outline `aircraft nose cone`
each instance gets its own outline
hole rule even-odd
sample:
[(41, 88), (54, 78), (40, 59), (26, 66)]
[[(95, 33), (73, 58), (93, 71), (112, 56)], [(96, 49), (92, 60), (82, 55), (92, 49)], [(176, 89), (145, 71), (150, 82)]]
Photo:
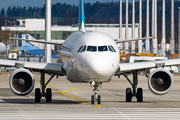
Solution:
[(98, 58), (100, 59), (95, 59), (91, 61), (89, 65), (92, 72), (92, 76), (95, 78), (105, 78), (109, 77), (114, 73), (115, 69), (114, 65), (112, 64), (114, 64), (112, 60), (104, 59), (105, 60)]
[(92, 71), (99, 76), (102, 76), (106, 74), (107, 72), (108, 74), (108, 70), (107, 63), (104, 61), (97, 61), (92, 63), (95, 63), (92, 65), (91, 66)]

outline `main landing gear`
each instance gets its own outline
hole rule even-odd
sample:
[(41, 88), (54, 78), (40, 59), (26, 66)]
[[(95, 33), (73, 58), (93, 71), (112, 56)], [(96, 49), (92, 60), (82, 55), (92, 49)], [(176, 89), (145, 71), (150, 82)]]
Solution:
[(131, 88), (127, 88), (126, 91), (126, 102), (131, 102), (133, 97), (136, 97), (137, 98), (137, 102), (143, 102), (143, 89), (141, 88), (137, 88), (138, 80), (138, 71), (136, 70), (132, 72), (133, 74), (133, 83), (131, 82), (127, 76), (132, 73), (126, 74), (124, 74), (124, 78), (125, 76), (126, 78), (132, 86), (132, 90)]
[(99, 90), (98, 89), (99, 85), (103, 84), (102, 83), (96, 82), (92, 82), (89, 84), (92, 84), (90, 85), (94, 87), (93, 93), (94, 91), (94, 95), (91, 96), (91, 104), (94, 104), (95, 101), (97, 101), (97, 104), (101, 104), (101, 97), (102, 96), (98, 95)]
[[(51, 75), (51, 77), (47, 82), (46, 84), (45, 81), (45, 74), (42, 70), (41, 72), (41, 78), (40, 82), (42, 91), (41, 92), (40, 88), (36, 88), (35, 91), (35, 101), (36, 103), (41, 102), (41, 98), (44, 97), (46, 98), (46, 102), (52, 102), (52, 92), (51, 88), (47, 88), (47, 90), (46, 87), (47, 85), (55, 75)], [(45, 94), (45, 89), (46, 89), (46, 93)]]

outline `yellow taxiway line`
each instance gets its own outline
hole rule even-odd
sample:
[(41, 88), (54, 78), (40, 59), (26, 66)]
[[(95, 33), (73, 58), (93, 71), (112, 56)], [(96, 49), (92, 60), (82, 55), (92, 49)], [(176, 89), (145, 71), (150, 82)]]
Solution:
[[(68, 89), (64, 91), (61, 91), (56, 88), (53, 86), (49, 84), (47, 85), (49, 86), (55, 90), (54, 92), (63, 94), (65, 96), (75, 99), (85, 102), (90, 103), (90, 104), (92, 103), (88, 101), (83, 99), (72, 96), (65, 93), (66, 92), (79, 89), (87, 89), (90, 87), (80, 88), (76, 88)], [(95, 103), (93, 104), (97, 106), (93, 106), (95, 107), (99, 107), (103, 106)]]

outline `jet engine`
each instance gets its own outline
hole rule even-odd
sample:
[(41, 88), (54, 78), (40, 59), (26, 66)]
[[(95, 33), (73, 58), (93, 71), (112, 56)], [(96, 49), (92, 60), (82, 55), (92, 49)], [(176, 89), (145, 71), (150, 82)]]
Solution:
[(171, 74), (168, 70), (161, 68), (157, 68), (159, 69), (155, 69), (151, 71), (148, 77), (148, 84), (149, 88), (151, 91), (153, 93), (157, 95), (162, 95), (167, 93), (171, 90), (173, 83), (173, 78)]
[(31, 92), (34, 87), (35, 80), (33, 74), (28, 70), (23, 68), (19, 68), (21, 69), (18, 69), (12, 72), (12, 74), (10, 76), (9, 81), (10, 87), (13, 93), (15, 93), (17, 95), (23, 96), (29, 94)]

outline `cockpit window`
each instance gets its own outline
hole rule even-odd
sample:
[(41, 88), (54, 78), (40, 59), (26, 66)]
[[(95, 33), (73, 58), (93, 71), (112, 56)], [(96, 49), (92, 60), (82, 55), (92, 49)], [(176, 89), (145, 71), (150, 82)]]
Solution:
[(79, 51), (81, 50), (83, 46), (81, 46), (77, 52), (81, 52)]
[(98, 51), (101, 52), (107, 51), (116, 52), (113, 46), (112, 45), (104, 46), (87, 46), (83, 45), (85, 46), (82, 45), (78, 50), (77, 52), (80, 53), (78, 52), (82, 52), (86, 51), (86, 47), (87, 49), (87, 51), (96, 52), (97, 50), (98, 47)]
[(83, 47), (80, 52), (84, 52), (86, 50), (86, 46), (83, 46)]
[(109, 51), (114, 52), (116, 52), (114, 48), (112, 48), (114, 47), (110, 45), (108, 46), (109, 50)]
[(104, 51), (108, 51), (107, 46), (98, 46), (98, 51), (103, 52)]
[(108, 45), (109, 51), (113, 52), (113, 49), (109, 46)]
[(87, 49), (87, 51), (92, 51), (93, 52), (97, 51), (97, 47), (95, 46), (88, 46)]
[(116, 51), (113, 46), (111, 46), (114, 52), (116, 52)]

